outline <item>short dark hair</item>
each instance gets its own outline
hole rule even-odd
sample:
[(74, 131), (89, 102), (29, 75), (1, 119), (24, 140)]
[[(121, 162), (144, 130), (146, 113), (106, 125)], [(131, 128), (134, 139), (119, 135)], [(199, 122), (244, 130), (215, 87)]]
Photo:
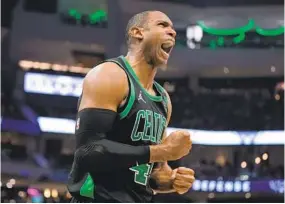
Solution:
[(131, 43), (131, 36), (129, 34), (130, 29), (132, 29), (134, 27), (144, 27), (144, 26), (147, 21), (149, 13), (153, 12), (151, 11), (145, 11), (140, 13), (139, 13), (133, 16), (128, 22), (126, 29), (125, 38), (126, 36), (126, 40), (128, 47)]

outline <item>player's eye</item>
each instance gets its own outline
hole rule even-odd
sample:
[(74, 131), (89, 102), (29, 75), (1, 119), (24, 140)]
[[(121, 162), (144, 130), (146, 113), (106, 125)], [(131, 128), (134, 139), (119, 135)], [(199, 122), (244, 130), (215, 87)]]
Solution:
[(166, 27), (167, 27), (167, 24), (162, 22), (157, 24), (159, 25), (157, 26)]

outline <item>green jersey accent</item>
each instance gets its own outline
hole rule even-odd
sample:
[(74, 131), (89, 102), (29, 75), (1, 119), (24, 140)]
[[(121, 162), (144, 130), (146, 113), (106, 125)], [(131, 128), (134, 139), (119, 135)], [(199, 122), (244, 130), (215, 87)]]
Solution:
[[(166, 124), (166, 120), (164, 116), (158, 113), (156, 113), (150, 110), (139, 110), (136, 116), (135, 124), (134, 125), (131, 136), (132, 141), (140, 141), (138, 140), (150, 141), (156, 143), (160, 143), (162, 132), (160, 131), (164, 130)], [(143, 131), (138, 131), (139, 124), (144, 124), (144, 126)]]
[[(148, 97), (154, 101), (161, 102), (162, 100), (162, 96), (154, 96), (148, 93), (146, 89), (142, 86), (137, 76), (131, 66), (125, 58), (121, 56), (120, 58), (124, 61), (125, 64), (127, 69), (134, 78), (137, 83), (141, 89)], [(157, 86), (156, 82), (155, 85), (156, 86)]]
[(130, 168), (130, 170), (135, 172), (135, 176), (134, 181), (139, 184), (142, 185), (146, 185), (148, 180), (148, 177), (153, 167), (153, 164), (141, 164), (143, 165), (138, 165)]
[[(130, 87), (130, 96), (127, 104), (123, 110), (119, 112), (120, 119), (122, 119), (126, 117), (131, 109), (133, 104), (135, 100), (135, 92), (134, 85), (132, 80), (130, 80), (130, 77), (128, 72), (125, 73), (128, 75), (128, 78), (130, 86), (129, 89)], [(113, 60), (108, 60), (109, 62), (113, 62), (117, 64), (121, 67), (123, 67), (123, 66), (119, 61)]]
[(92, 178), (89, 173), (88, 173), (87, 177), (83, 185), (81, 186), (80, 191), (80, 195), (86, 197), (95, 199), (94, 198), (94, 193), (95, 185)]
[(131, 109), (134, 103), (135, 99), (135, 91), (134, 86), (132, 80), (130, 80), (130, 86), (131, 84), (130, 90), (131, 88), (130, 93), (130, 98), (128, 103), (127, 104), (127, 105), (123, 111), (119, 113), (120, 119), (122, 119), (126, 117)]
[(143, 118), (145, 118), (146, 113), (145, 110), (139, 110), (137, 114), (135, 123), (133, 129), (131, 136), (132, 141), (139, 141), (142, 137), (144, 134), (144, 132), (138, 132), (138, 127), (140, 123), (140, 119)]
[(144, 134), (142, 139), (147, 141), (151, 139), (151, 136), (152, 138), (154, 134), (153, 132), (154, 128), (153, 117), (153, 112), (149, 110), (146, 110), (145, 126), (144, 127)]

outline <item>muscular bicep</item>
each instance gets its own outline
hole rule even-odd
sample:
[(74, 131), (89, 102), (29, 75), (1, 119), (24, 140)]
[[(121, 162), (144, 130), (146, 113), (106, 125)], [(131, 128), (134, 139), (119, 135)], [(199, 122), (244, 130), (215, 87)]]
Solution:
[(86, 108), (98, 108), (111, 110), (116, 112), (119, 105), (124, 99), (128, 92), (128, 84), (127, 77), (124, 71), (115, 64), (110, 62), (107, 62), (96, 67), (89, 72), (85, 78), (83, 84), (83, 90), (81, 100), (79, 107), (79, 111)]

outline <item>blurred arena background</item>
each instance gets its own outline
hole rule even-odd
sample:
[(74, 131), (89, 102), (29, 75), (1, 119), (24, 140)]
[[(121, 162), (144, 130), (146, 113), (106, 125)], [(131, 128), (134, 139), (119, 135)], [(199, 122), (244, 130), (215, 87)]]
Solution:
[(284, 17), (283, 0), (107, 0), (1, 0), (1, 8), (1, 64), (1, 202), (69, 202), (70, 196), (67, 192), (65, 184), (72, 161), (74, 148), (74, 136), (76, 106), (84, 75), (99, 62), (107, 58), (125, 54), (124, 31), (127, 21), (133, 14), (146, 10), (159, 10), (165, 12), (173, 21), (178, 34), (176, 46), (169, 62), (169, 69), (158, 74), (157, 81), (169, 91), (173, 105), (173, 115), (168, 132), (176, 128), (182, 128), (191, 130), (194, 145), (191, 154), (180, 161), (183, 165), (195, 169), (197, 179), (192, 189), (185, 195), (160, 195), (155, 198), (159, 202), (283, 202), (284, 190)]

